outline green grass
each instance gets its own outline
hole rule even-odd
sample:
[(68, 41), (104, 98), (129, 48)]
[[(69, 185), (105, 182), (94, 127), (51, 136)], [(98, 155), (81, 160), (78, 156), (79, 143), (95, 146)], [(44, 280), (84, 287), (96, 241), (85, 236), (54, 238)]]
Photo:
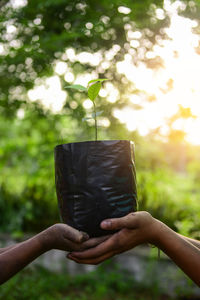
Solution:
[(77, 275), (73, 277), (67, 274), (56, 274), (48, 271), (42, 268), (37, 268), (33, 270), (27, 269), (21, 272), (0, 287), (0, 299), (5, 300), (11, 300), (16, 299), (23, 300), (28, 299), (49, 300), (53, 300), (57, 299), (62, 300), (130, 300), (138, 299), (136, 300), (165, 299), (170, 299), (161, 294), (156, 288), (149, 290), (137, 284), (132, 277), (127, 274), (121, 272), (117, 272), (113, 266), (114, 270), (105, 270), (105, 263), (96, 271), (82, 275)]
[[(86, 274), (71, 276), (68, 274), (59, 274), (50, 272), (40, 267), (36, 267), (33, 269), (28, 268), (22, 271), (0, 287), (0, 299), (5, 300), (55, 300), (112, 300), (165, 300), (174, 299), (163, 294), (156, 282), (154, 284), (138, 283), (134, 280), (133, 276), (118, 270), (117, 266), (109, 261), (99, 266), (97, 270)], [(178, 300), (182, 298), (174, 298)]]

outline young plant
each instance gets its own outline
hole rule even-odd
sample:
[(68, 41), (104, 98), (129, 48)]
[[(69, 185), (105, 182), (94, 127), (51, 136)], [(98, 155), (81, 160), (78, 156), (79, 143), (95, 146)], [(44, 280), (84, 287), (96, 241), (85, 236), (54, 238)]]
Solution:
[(107, 80), (109, 79), (93, 79), (95, 80), (90, 80), (87, 85), (87, 88), (81, 85), (71, 85), (64, 87), (67, 88), (74, 89), (76, 90), (83, 91), (87, 92), (89, 98), (93, 103), (93, 107), (94, 111), (90, 117), (83, 118), (82, 120), (85, 121), (89, 119), (94, 119), (95, 123), (95, 140), (99, 139), (98, 138), (98, 130), (97, 117), (101, 115), (104, 112), (102, 111), (96, 111), (96, 105), (95, 100), (99, 94), (99, 90), (100, 92), (102, 82)]

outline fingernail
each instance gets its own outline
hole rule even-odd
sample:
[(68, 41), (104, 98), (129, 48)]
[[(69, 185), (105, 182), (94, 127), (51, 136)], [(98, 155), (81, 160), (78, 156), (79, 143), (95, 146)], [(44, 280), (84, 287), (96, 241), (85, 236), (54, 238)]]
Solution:
[(111, 221), (107, 220), (106, 220), (102, 222), (101, 225), (103, 227), (107, 228), (111, 227)]
[(84, 240), (88, 240), (89, 239), (89, 235), (85, 232), (82, 232), (81, 230), (81, 232), (83, 236)]

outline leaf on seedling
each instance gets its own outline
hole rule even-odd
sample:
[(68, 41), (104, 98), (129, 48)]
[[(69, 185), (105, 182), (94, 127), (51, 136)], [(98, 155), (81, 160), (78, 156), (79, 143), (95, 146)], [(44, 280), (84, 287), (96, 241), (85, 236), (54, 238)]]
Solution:
[(88, 87), (90, 83), (97, 82), (102, 82), (107, 80), (109, 80), (104, 78), (102, 79), (96, 79), (90, 80), (88, 83)]
[(94, 101), (95, 99), (98, 95), (101, 87), (101, 83), (99, 82), (97, 82), (93, 84), (88, 88), (88, 96), (90, 99), (90, 100)]
[(96, 112), (92, 113), (92, 117), (95, 118), (95, 114), (97, 116), (99, 116), (104, 112), (102, 111), (97, 111), (99, 112), (94, 113)]
[(87, 88), (83, 87), (85, 86), (79, 85), (71, 85), (63, 87), (66, 88), (75, 89), (78, 90), (87, 91)]
[(86, 121), (93, 118), (89, 117), (84, 117), (86, 118), (82, 118), (82, 122)]

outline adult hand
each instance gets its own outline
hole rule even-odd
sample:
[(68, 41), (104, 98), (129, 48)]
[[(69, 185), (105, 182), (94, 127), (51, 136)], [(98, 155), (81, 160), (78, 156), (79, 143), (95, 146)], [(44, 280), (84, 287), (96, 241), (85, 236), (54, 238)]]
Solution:
[(124, 217), (120, 218), (104, 220), (101, 224), (101, 228), (107, 230), (120, 230), (109, 238), (100, 244), (93, 248), (80, 252), (73, 252), (68, 254), (68, 258), (72, 259), (78, 263), (87, 264), (97, 264), (117, 254), (121, 253), (130, 249), (140, 244), (145, 243), (149, 243), (156, 244), (157, 237), (158, 231), (162, 223), (155, 219), (147, 212), (141, 211), (142, 212), (131, 213)]
[(48, 228), (40, 234), (40, 242), (45, 246), (46, 250), (55, 249), (67, 251), (72, 251), (74, 250), (79, 251), (90, 248), (90, 247), (94, 247), (100, 243), (102, 243), (108, 237), (104, 237), (89, 239), (89, 238), (88, 234), (80, 231), (65, 224), (58, 223)]

